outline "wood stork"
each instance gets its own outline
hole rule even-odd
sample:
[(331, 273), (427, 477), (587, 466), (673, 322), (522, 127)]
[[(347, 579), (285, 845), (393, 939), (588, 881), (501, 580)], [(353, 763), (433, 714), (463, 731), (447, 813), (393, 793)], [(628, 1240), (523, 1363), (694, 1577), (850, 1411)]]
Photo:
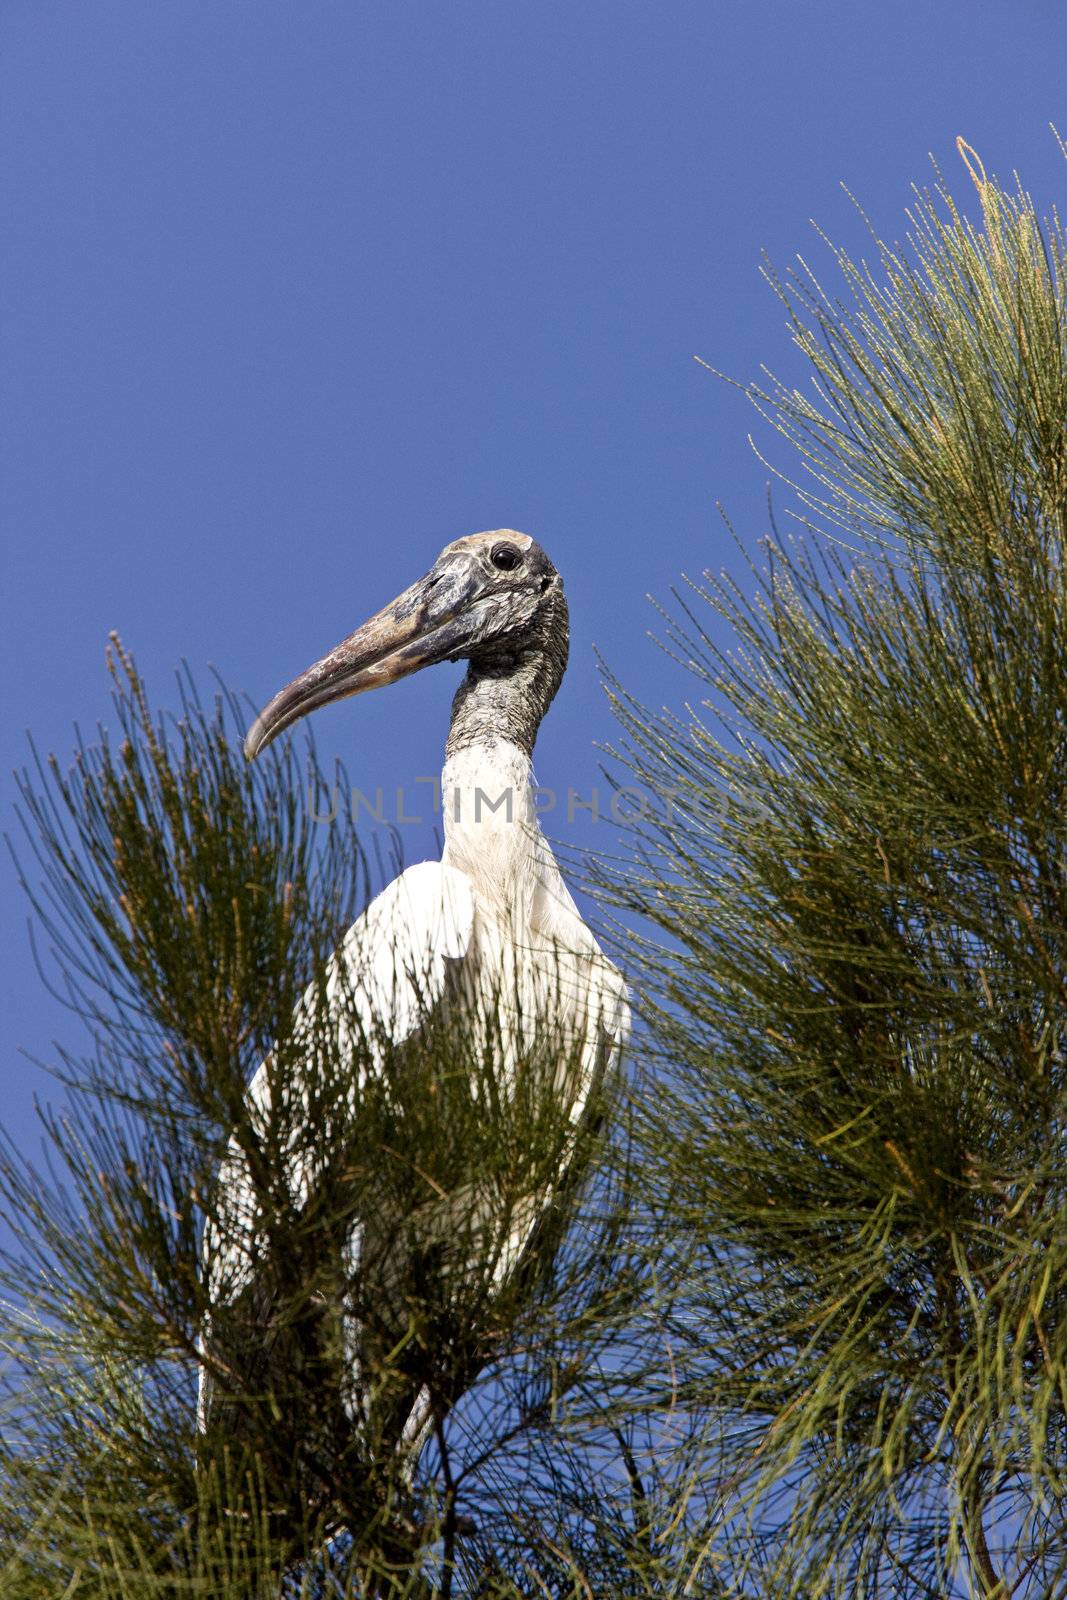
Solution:
[[(466, 660), (469, 666), (454, 698), (441, 783), (445, 843), (442, 860), (411, 866), (374, 899), (335, 952), (331, 982), (343, 979), (374, 1041), (383, 1018), (392, 1042), (417, 1041), (430, 1007), (462, 1007), (474, 1018), (483, 999), (498, 1013), (502, 995), (512, 1002), (494, 1036), (500, 1086), (512, 1089), (532, 1032), (547, 1025), (571, 1067), (549, 1083), (570, 1126), (577, 1130), (591, 1097), (623, 1047), (630, 1021), (624, 984), (577, 911), (537, 820), (530, 762), (537, 730), (565, 675), (569, 643), (568, 612), (560, 576), (540, 545), (525, 534), (506, 529), (469, 535), (446, 546), (429, 572), (281, 691), (255, 720), (244, 746), (249, 761), (305, 714), (334, 700), (384, 686), (436, 662)], [(233, 1296), (254, 1277), (258, 1248), (251, 1188), (241, 1152), (232, 1144), (220, 1175), (220, 1212), (205, 1234), (210, 1277)], [(543, 1190), (510, 1212), (490, 1270), (494, 1286), (509, 1282), (528, 1249), (551, 1190)], [(408, 1393), (392, 1445), (412, 1467), (430, 1426), (430, 1400), (425, 1391)], [(345, 1339), (354, 1379), (344, 1406), (359, 1415), (360, 1328), (350, 1318)], [(265, 1061), (249, 1085), (249, 1102), (259, 1113), (270, 1106), (269, 1072)], [(356, 1270), (376, 1221), (370, 1216), (353, 1228), (349, 1251)], [(201, 1426), (206, 1425), (212, 1383), (201, 1373)], [(292, 1180), (305, 1198), (311, 1179), (302, 1171)]]

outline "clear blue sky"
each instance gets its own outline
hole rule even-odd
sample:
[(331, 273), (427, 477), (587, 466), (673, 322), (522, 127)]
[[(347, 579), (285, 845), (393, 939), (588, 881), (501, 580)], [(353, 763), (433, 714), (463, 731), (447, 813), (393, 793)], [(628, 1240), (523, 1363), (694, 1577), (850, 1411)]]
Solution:
[[(562, 569), (573, 605), (573, 665), (537, 749), (542, 781), (588, 792), (611, 724), (594, 672), (593, 642), (647, 701), (679, 703), (689, 686), (647, 639), (649, 591), (664, 596), (681, 571), (736, 562), (713, 508), (722, 499), (747, 542), (765, 532), (765, 472), (745, 445), (754, 418), (742, 397), (694, 364), (694, 353), (744, 380), (764, 362), (794, 372), (780, 307), (757, 273), (762, 250), (784, 267), (798, 250), (825, 261), (808, 219), (859, 250), (863, 231), (839, 184), (847, 183), (884, 234), (899, 235), (911, 180), (926, 182), (931, 151), (969, 205), (953, 141), (962, 132), (998, 174), (1018, 168), (1043, 207), (1062, 196), (1067, 173), (1046, 124), (1067, 128), (1067, 17), (1062, 0), (650, 4), (376, 0), (4, 0), (0, 8), (0, 316), (0, 500), (7, 572), (3, 641), (3, 773), (25, 759), (25, 729), (65, 758), (76, 721), (89, 730), (109, 710), (103, 641), (117, 627), (136, 653), (157, 701), (170, 701), (175, 663), (210, 664), (259, 703), (422, 571), (450, 537), (505, 524), (536, 534)], [(317, 717), (322, 755), (341, 754), (362, 787), (411, 781), (438, 768), (455, 668), (443, 668)], [(29, 1096), (48, 1082), (17, 1053), (78, 1037), (33, 972), (20, 896), (4, 862), (3, 1115), (18, 1138), (30, 1138)], [(405, 831), (408, 859), (431, 853), (430, 825)], [(608, 835), (558, 822), (556, 831), (594, 846)], [(12, 782), (4, 776), (4, 827), (11, 828)]]

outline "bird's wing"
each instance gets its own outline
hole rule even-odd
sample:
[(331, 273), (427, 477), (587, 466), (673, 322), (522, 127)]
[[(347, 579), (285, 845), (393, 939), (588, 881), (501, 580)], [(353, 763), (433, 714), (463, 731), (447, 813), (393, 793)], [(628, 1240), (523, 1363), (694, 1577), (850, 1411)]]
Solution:
[[(341, 1050), (350, 1042), (365, 1064), (380, 1062), (384, 1040), (401, 1045), (443, 998), (450, 964), (463, 959), (471, 945), (474, 909), (470, 883), (464, 872), (440, 862), (427, 861), (413, 866), (390, 883), (369, 905), (348, 930), (331, 959), (326, 973), (325, 1000)], [(322, 1008), (314, 985), (309, 987), (299, 1004), (294, 1022), (294, 1038), (307, 1034), (309, 1053), (313, 1046), (311, 1036)], [(269, 1058), (259, 1066), (246, 1091), (249, 1105), (261, 1115), (269, 1114), (271, 1073)], [(294, 1174), (298, 1190), (306, 1185), (306, 1174)], [(359, 1034), (358, 1040), (349, 1039), (353, 1029)], [(351, 1087), (358, 1092), (358, 1078)]]
[[(353, 1028), (360, 1034), (357, 1053), (364, 1070), (381, 1061), (383, 1039), (400, 1045), (444, 997), (450, 966), (463, 960), (472, 943), (474, 908), (470, 883), (464, 872), (440, 862), (426, 862), (410, 867), (377, 896), (347, 932), (331, 960), (326, 976), (326, 1009), (333, 1012), (337, 1043), (342, 1051)], [(204, 1270), (212, 1302), (230, 1303), (255, 1280), (255, 1262), (265, 1243), (257, 1224), (260, 1208), (243, 1151), (232, 1138), (218, 1174), (216, 1206), (205, 1227), (203, 1245)], [(268, 1059), (259, 1066), (248, 1087), (247, 1098), (255, 1122), (262, 1128), (271, 1111), (271, 1085), (276, 1076)], [(310, 1031), (321, 1022), (322, 1005), (313, 985), (299, 1004), (294, 1024), (294, 1038)], [(298, 1203), (306, 1201), (314, 1177), (304, 1156), (296, 1153), (290, 1164), (289, 1189)], [(205, 1421), (209, 1386), (202, 1369), (200, 1403), (201, 1424)], [(353, 1098), (361, 1085), (352, 1083)]]
[(449, 962), (463, 960), (471, 945), (474, 913), (473, 896), (466, 873), (440, 862), (425, 862), (409, 868), (376, 897), (346, 935), (335, 954), (326, 985), (329, 998), (350, 991), (360, 1022), (369, 1035), (380, 1029), (395, 1044), (403, 1042), (444, 995)]

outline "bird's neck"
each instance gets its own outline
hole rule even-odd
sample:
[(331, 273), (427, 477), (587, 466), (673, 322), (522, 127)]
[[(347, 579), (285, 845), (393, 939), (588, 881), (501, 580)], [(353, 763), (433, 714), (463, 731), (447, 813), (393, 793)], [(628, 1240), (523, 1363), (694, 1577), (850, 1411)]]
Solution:
[(467, 743), (447, 754), (442, 774), (442, 808), (445, 838), (444, 861), (468, 874), (481, 901), (511, 907), (530, 877), (530, 866), (541, 837), (531, 787), (531, 763), (529, 753), (506, 737), (490, 737), (479, 743)]
[(528, 914), (526, 902), (538, 877), (537, 865), (548, 852), (538, 823), (531, 785), (531, 759), (538, 728), (557, 691), (566, 667), (569, 635), (566, 604), (561, 588), (547, 595), (537, 634), (501, 639), (469, 660), (468, 670), (455, 695), (442, 780), (442, 804), (445, 832), (444, 860), (469, 874), (481, 903), (511, 916)]
[(553, 682), (542, 650), (531, 650), (517, 658), (506, 656), (471, 662), (454, 698), (446, 754), (448, 759), (469, 747), (487, 747), (499, 740), (513, 745), (531, 756), (538, 729), (558, 686), (558, 679)]

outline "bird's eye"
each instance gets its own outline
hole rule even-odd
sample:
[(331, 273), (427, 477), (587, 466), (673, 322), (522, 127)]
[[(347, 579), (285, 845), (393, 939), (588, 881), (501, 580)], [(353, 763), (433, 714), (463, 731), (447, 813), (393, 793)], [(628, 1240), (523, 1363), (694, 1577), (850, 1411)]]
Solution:
[(503, 571), (513, 571), (521, 562), (521, 552), (514, 546), (504, 541), (495, 545), (491, 551), (490, 558), (494, 566)]

